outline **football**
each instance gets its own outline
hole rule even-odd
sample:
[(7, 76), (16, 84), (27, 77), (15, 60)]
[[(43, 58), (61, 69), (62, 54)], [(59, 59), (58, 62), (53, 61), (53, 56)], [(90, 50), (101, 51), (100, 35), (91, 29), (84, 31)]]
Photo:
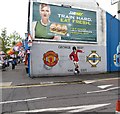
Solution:
[(75, 69), (74, 73), (77, 74), (77, 71)]

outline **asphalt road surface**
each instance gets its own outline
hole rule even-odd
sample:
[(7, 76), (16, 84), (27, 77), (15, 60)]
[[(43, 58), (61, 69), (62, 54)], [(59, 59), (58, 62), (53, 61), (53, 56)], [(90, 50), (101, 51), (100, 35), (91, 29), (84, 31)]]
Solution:
[(81, 114), (90, 114), (88, 113), (94, 114), (98, 114), (98, 113), (102, 114), (102, 112), (106, 114), (108, 113), (112, 114), (113, 113), (114, 114), (116, 110), (116, 102), (118, 98), (118, 89), (120, 88), (118, 84), (119, 78), (120, 77), (113, 77), (111, 78), (97, 79), (93, 79), (91, 80), (85, 79), (81, 81), (72, 82), (66, 83), (68, 82), (56, 83), (51, 83), (31, 84), (27, 85), (23, 84), (24, 85), (18, 85), (10, 86), (9, 87), (10, 83), (9, 81), (8, 86), (0, 86), (0, 89), (2, 89), (2, 100), (0, 104), (2, 107), (2, 114), (12, 114), (10, 113), (18, 114), (16, 113), (23, 114), (29, 113), (48, 114)]

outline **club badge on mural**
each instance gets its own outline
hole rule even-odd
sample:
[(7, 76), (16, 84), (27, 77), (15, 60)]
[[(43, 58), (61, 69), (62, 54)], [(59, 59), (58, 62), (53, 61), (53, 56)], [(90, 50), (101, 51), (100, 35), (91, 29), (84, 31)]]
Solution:
[(90, 67), (96, 67), (97, 64), (101, 61), (101, 57), (95, 52), (97, 51), (91, 51), (91, 52), (87, 57), (87, 62), (89, 62), (92, 66)]
[(51, 67), (55, 66), (58, 62), (59, 58), (58, 59), (58, 54), (53, 51), (49, 51), (45, 53), (44, 52), (43, 58), (44, 64), (50, 67)]
[(114, 57), (114, 63), (116, 67), (120, 67), (120, 41), (119, 44), (117, 47), (117, 52), (118, 53), (114, 54), (113, 59)]

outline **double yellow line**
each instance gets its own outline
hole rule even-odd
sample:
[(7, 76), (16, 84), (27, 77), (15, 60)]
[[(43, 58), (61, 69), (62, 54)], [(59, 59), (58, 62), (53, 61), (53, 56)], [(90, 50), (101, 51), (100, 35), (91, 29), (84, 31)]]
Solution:
[[(58, 82), (48, 83), (44, 83), (32, 84), (28, 84), (24, 85), (26, 84), (21, 85), (23, 84), (19, 85), (11, 85), (7, 86), (3, 85), (5, 86), (0, 86), (0, 89), (8, 89), (21, 88), (26, 88), (39, 87), (53, 86), (65, 85), (72, 84), (85, 84), (85, 81), (73, 81), (69, 82)], [(90, 80), (94, 82), (103, 81), (114, 80), (118, 79), (116, 80), (120, 79), (120, 78), (106, 78), (106, 79), (92, 80)], [(90, 81), (89, 79), (88, 81)], [(86, 81), (87, 81), (87, 80), (86, 79)]]
[(63, 84), (59, 83), (53, 83), (51, 84), (36, 84), (22, 85), (16, 85), (4, 86), (0, 86), (0, 89), (8, 89), (21, 88), (26, 88), (39, 87), (51, 86), (60, 85), (64, 85), (68, 83), (61, 83)]

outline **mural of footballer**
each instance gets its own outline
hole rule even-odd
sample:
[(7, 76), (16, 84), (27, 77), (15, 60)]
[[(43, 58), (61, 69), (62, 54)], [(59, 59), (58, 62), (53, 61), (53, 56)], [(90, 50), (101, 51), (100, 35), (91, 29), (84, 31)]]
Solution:
[(73, 48), (72, 46), (72, 50), (73, 50), (71, 54), (69, 56), (70, 59), (73, 60), (75, 67), (75, 75), (77, 73), (78, 75), (80, 71), (79, 70), (79, 66), (78, 62), (79, 60), (78, 55), (79, 51), (81, 53), (85, 53), (83, 52), (85, 51), (76, 49), (75, 45)]

